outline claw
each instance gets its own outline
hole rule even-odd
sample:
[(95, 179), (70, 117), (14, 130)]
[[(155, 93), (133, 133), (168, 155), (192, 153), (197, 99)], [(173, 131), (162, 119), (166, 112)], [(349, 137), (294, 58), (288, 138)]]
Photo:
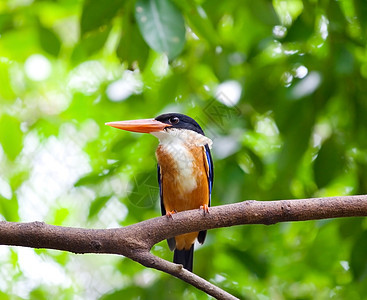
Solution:
[(178, 212), (175, 210), (171, 210), (173, 211), (166, 211), (166, 216), (169, 220), (171, 218), (172, 220), (172, 215)]
[(200, 207), (200, 211), (202, 209), (204, 211), (204, 215), (207, 214), (209, 214), (209, 208), (207, 204), (202, 205)]

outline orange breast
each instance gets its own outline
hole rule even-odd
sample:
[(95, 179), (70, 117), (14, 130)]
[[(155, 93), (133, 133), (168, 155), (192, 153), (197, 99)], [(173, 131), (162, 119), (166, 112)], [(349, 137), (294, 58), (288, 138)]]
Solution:
[[(161, 183), (163, 202), (166, 212), (176, 211), (178, 212), (193, 209), (199, 209), (201, 205), (209, 205), (209, 188), (205, 164), (204, 148), (201, 146), (194, 146), (180, 151), (189, 151), (186, 153), (177, 153), (170, 151), (165, 151), (164, 147), (160, 145), (157, 150), (156, 155), (161, 168), (162, 176)], [(198, 234), (198, 232), (176, 236), (176, 248), (180, 250), (184, 249), (188, 250), (194, 242)]]

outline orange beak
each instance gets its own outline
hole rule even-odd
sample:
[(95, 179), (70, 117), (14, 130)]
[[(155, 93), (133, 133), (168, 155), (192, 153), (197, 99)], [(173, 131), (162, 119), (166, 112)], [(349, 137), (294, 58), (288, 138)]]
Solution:
[(113, 122), (109, 122), (104, 124), (106, 125), (128, 131), (142, 133), (146, 133), (157, 132), (161, 131), (167, 127), (171, 126), (171, 125), (163, 123), (154, 119), (142, 119), (138, 120), (121, 121)]

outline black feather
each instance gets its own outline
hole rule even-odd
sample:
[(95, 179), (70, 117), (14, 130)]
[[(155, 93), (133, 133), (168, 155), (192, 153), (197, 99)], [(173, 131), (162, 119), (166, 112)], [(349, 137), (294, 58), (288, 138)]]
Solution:
[[(200, 126), (195, 120), (188, 116), (182, 114), (176, 113), (166, 113), (168, 114), (163, 114), (156, 117), (155, 120), (171, 125), (169, 128), (175, 128), (191, 130), (205, 136), (204, 132)], [(172, 118), (178, 118), (178, 123), (172, 124), (171, 122)]]
[(207, 232), (207, 230), (203, 230), (205, 231), (200, 231), (198, 235), (197, 239), (200, 244), (203, 244), (205, 240)]
[(191, 272), (192, 272), (193, 268), (193, 259), (194, 245), (193, 243), (190, 249), (191, 250), (175, 250), (174, 253), (173, 261), (174, 263), (183, 265), (184, 268)]

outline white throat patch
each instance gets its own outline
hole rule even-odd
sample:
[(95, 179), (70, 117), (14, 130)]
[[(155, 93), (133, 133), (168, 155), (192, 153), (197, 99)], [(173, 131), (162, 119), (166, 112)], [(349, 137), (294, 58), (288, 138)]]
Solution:
[(184, 129), (168, 128), (166, 130), (157, 132), (151, 132), (151, 134), (158, 138), (161, 144), (180, 142), (186, 143), (190, 145), (201, 146), (208, 144), (209, 148), (211, 148), (212, 144), (212, 140), (207, 137), (200, 134), (191, 130)]

